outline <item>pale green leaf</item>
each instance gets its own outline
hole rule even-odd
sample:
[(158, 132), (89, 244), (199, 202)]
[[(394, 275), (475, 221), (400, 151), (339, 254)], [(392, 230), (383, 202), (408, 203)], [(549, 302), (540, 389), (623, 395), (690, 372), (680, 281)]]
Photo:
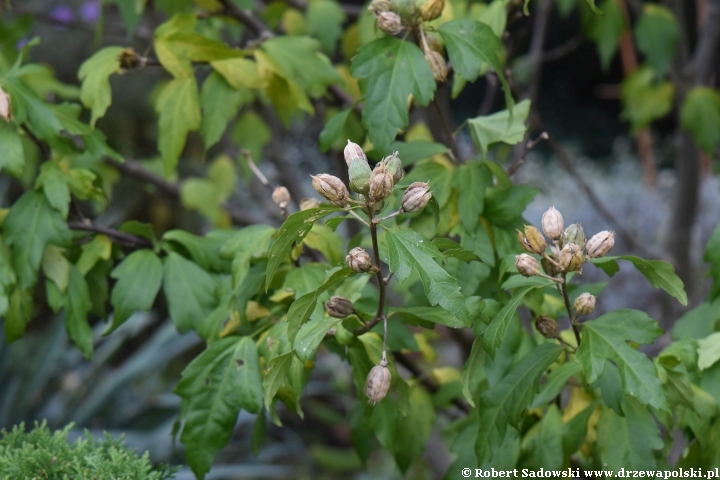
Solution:
[(394, 456), (400, 470), (405, 474), (411, 465), (417, 458), (421, 457), (427, 446), (427, 442), (435, 423), (436, 412), (431, 397), (421, 385), (414, 385), (410, 390), (408, 396), (408, 408), (405, 414), (399, 414), (397, 419), (396, 436), (393, 442), (398, 448), (394, 448)]
[(650, 3), (644, 3), (642, 12), (635, 26), (634, 33), (639, 51), (645, 55), (648, 64), (654, 69), (656, 74), (661, 77), (667, 73), (672, 63), (675, 53), (680, 34), (679, 28), (672, 12), (662, 5)]
[(82, 245), (82, 252), (76, 263), (77, 267), (84, 276), (96, 265), (99, 260), (107, 260), (110, 258), (112, 251), (112, 242), (108, 236), (100, 234), (93, 237), (93, 239), (89, 242)]
[(120, 65), (119, 56), (124, 47), (114, 46), (103, 48), (94, 54), (81, 65), (78, 74), (78, 76), (82, 83), (80, 97), (82, 102), (86, 107), (91, 109), (91, 125), (94, 127), (97, 120), (103, 116), (112, 102), (110, 82), (109, 81), (109, 76), (119, 71)]
[(473, 342), (470, 354), (461, 371), (461, 380), (463, 395), (471, 407), (475, 407), (475, 405), (473, 397), (480, 383), (484, 377), (485, 353), (482, 341), (482, 336), (477, 336)]
[(198, 130), (201, 125), (201, 114), (196, 81), (194, 77), (176, 78), (164, 86), (158, 97), (156, 110), (159, 115), (158, 148), (162, 157), (166, 175), (173, 173), (183, 150), (188, 132)]
[(232, 268), (233, 288), (238, 288), (244, 280), (249, 270), (251, 260), (264, 255), (268, 252), (270, 239), (275, 234), (275, 229), (266, 225), (253, 225), (244, 228), (235, 233), (223, 246), (220, 253), (223, 257), (232, 258)]
[(335, 0), (316, 0), (309, 3), (306, 13), (307, 27), (307, 33), (319, 40), (325, 53), (332, 55), (335, 51), (338, 39), (342, 36), (343, 30), (342, 26), (346, 18), (341, 6)]
[(19, 339), (24, 333), (27, 325), (31, 320), (33, 312), (33, 298), (32, 289), (24, 290), (17, 285), (9, 295), (9, 303), (6, 314), (4, 315), (5, 341), (9, 343)]
[[(592, 16), (588, 34), (591, 39), (595, 41), (603, 69), (607, 70), (617, 50), (620, 37), (625, 28), (625, 20), (621, 9), (616, 0), (604, 0), (600, 7), (603, 13), (602, 15)], [(594, 8), (594, 0), (587, 0), (588, 4), (598, 13), (596, 8)]]
[(505, 110), (489, 115), (468, 119), (468, 124), (472, 138), (476, 146), (482, 155), (486, 155), (491, 145), (498, 142), (502, 142), (510, 145), (514, 145), (523, 141), (527, 128), (525, 125), (530, 109), (530, 100), (524, 100), (513, 107), (511, 119), (509, 110)]
[(393, 316), (397, 316), (409, 323), (416, 324), (421, 321), (431, 322), (453, 328), (462, 328), (470, 326), (470, 321), (465, 322), (461, 321), (442, 307), (438, 306), (431, 307), (425, 306), (410, 306), (406, 307), (391, 307), (389, 310), (389, 317)]
[(50, 107), (44, 102), (17, 77), (8, 77), (0, 78), (0, 87), (11, 96), (12, 113), (16, 124), (20, 124), (27, 123), (35, 135), (40, 139), (52, 142), (56, 139), (63, 127), (60, 121)]
[(298, 332), (293, 345), (295, 353), (300, 360), (305, 361), (313, 359), (318, 348), (329, 331), (333, 328), (337, 327), (342, 321), (342, 319), (334, 318), (327, 318), (323, 316), (317, 316), (301, 326)]
[(176, 327), (181, 333), (190, 330), (203, 331), (202, 326), (219, 302), (216, 296), (216, 285), (211, 275), (201, 268), (195, 263), (174, 252), (170, 252), (164, 262), (164, 280), (163, 285), (165, 296), (168, 302), (169, 313)]
[(222, 136), (228, 124), (237, 114), (241, 106), (251, 100), (252, 96), (246, 89), (238, 89), (231, 87), (218, 73), (211, 73), (203, 83), (200, 94), (200, 103), (202, 110), (202, 118), (201, 133), (206, 150), (216, 144)]
[(700, 370), (704, 370), (710, 367), (720, 360), (720, 332), (716, 332), (702, 339), (696, 340), (699, 346), (697, 351), (698, 355), (698, 359), (697, 366)]
[(43, 255), (42, 264), (43, 273), (56, 284), (61, 292), (65, 292), (68, 285), (70, 270), (70, 264), (64, 254), (65, 249), (52, 245), (48, 245)]
[(211, 62), (213, 69), (222, 76), (229, 85), (236, 89), (242, 88), (255, 89), (265, 88), (267, 84), (265, 80), (259, 72), (257, 64), (249, 59), (241, 58), (232, 58), (228, 59)]
[(488, 187), (492, 186), (493, 180), (492, 174), (485, 164), (477, 161), (472, 161), (460, 166), (455, 170), (453, 180), (453, 186), (457, 188), (459, 193), (458, 204), (460, 206), (459, 213), (461, 222), (466, 231), (470, 232), (474, 232), (479, 221), (478, 217), (483, 213), (485, 192)]
[(674, 88), (671, 82), (654, 83), (655, 72), (650, 67), (643, 67), (636, 70), (625, 78), (622, 83), (620, 92), (624, 107), (621, 118), (630, 122), (632, 133), (636, 133), (654, 121), (664, 117), (670, 113), (673, 106)]
[(319, 147), (322, 152), (327, 152), (338, 140), (342, 134), (345, 127), (345, 124), (351, 111), (351, 107), (339, 112), (327, 120), (324, 128), (319, 137)]
[(24, 151), (21, 138), (16, 129), (11, 123), (0, 122), (0, 145), (2, 145), (2, 155), (0, 155), (0, 171), (5, 170), (13, 176), (18, 177), (22, 176), (25, 160)]
[(697, 145), (705, 152), (709, 155), (712, 155), (715, 149), (720, 142), (720, 93), (708, 87), (694, 87), (686, 97), (681, 109), (681, 123), (683, 128), (691, 133)]
[(71, 198), (70, 188), (67, 181), (68, 177), (59, 162), (51, 160), (45, 162), (41, 165), (40, 172), (36, 180), (35, 188), (41, 188), (51, 206), (60, 212), (65, 218), (68, 215)]

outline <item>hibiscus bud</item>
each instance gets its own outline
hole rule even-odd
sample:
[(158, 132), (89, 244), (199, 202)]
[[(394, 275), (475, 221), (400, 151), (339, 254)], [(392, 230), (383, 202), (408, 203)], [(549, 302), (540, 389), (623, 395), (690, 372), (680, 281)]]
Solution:
[(614, 239), (615, 233), (611, 231), (601, 231), (593, 236), (588, 242), (586, 246), (587, 256), (590, 258), (599, 258), (604, 256), (614, 247)]
[(580, 223), (576, 223), (569, 226), (565, 231), (563, 235), (563, 245), (570, 244), (574, 244), (581, 247), (585, 245), (586, 241), (586, 237), (583, 229)]
[(426, 50), (424, 54), (425, 57), (432, 70), (434, 79), (438, 82), (443, 82), (447, 79), (448, 70), (447, 65), (445, 60), (440, 53), (430, 50)]
[(385, 11), (378, 14), (377, 19), (378, 27), (385, 33), (389, 35), (395, 35), (399, 33), (403, 30), (402, 22), (400, 16), (395, 13), (391, 11)]
[(388, 12), (391, 8), (391, 4), (389, 0), (372, 0), (368, 8), (373, 14), (377, 16), (384, 12)]
[(538, 316), (535, 321), (535, 326), (538, 331), (546, 338), (556, 338), (558, 334), (558, 326), (556, 321), (552, 318), (548, 316)]
[(546, 235), (553, 240), (559, 240), (562, 236), (564, 232), (564, 220), (560, 212), (552, 206), (542, 215), (542, 228), (545, 234)]
[(567, 272), (574, 271), (582, 271), (583, 256), (581, 246), (572, 243), (568, 243), (562, 249), (559, 256), (559, 262), (562, 268)]
[(367, 164), (367, 159), (366, 155), (361, 147), (357, 144), (352, 142), (348, 138), (348, 143), (344, 149), (344, 158), (349, 168), (354, 158), (358, 158), (365, 161)]
[(354, 271), (360, 273), (367, 272), (372, 269), (372, 260), (368, 253), (361, 247), (357, 247), (352, 249), (346, 257), (346, 262), (349, 267)]
[(522, 247), (527, 251), (531, 253), (541, 254), (544, 253), (547, 245), (545, 239), (540, 231), (535, 227), (526, 225), (524, 229), (524, 233), (517, 230), (518, 233), (517, 238)]
[(0, 87), (0, 117), (6, 122), (10, 121), (11, 115), (11, 107), (10, 96)]
[(365, 393), (370, 404), (374, 405), (381, 401), (387, 394), (391, 383), (391, 374), (387, 366), (387, 360), (383, 358), (383, 359), (379, 365), (373, 367), (366, 378)]
[(324, 197), (333, 205), (340, 206), (346, 206), (348, 198), (348, 191), (342, 180), (334, 176), (327, 174), (320, 174), (316, 176), (311, 175), (313, 188)]
[(344, 318), (354, 313), (355, 311), (352, 302), (346, 298), (339, 296), (333, 296), (324, 304), (325, 310), (331, 317), (338, 318)]
[(357, 193), (367, 194), (369, 190), (370, 180), (372, 173), (372, 171), (366, 160), (355, 157), (350, 164), (349, 171), (350, 188)]
[(119, 53), (117, 58), (120, 65), (120, 69), (123, 71), (128, 71), (133, 70), (137, 68), (146, 64), (147, 60), (139, 55), (133, 48), (125, 48)]
[(371, 175), (369, 189), (369, 196), (371, 200), (376, 202), (384, 199), (391, 195), (394, 185), (392, 176), (388, 171), (384, 164), (381, 162), (376, 166)]
[(596, 297), (589, 293), (584, 293), (578, 296), (574, 303), (574, 307), (578, 314), (583, 315), (589, 315), (594, 311), (596, 303)]
[(275, 188), (272, 194), (272, 199), (274, 202), (280, 209), (285, 210), (289, 203), (291, 198), (289, 192), (287, 188), (283, 186), (280, 186)]
[(427, 204), (432, 197), (432, 193), (429, 189), (428, 183), (424, 182), (414, 182), (406, 189), (402, 197), (401, 203), (402, 207), (401, 207), (404, 212), (416, 212), (422, 210)]
[(445, 5), (445, 0), (428, 0), (421, 6), (421, 16), (424, 21), (429, 21), (433, 20), (437, 18), (441, 15)]
[(444, 48), (440, 42), (433, 36), (426, 33), (425, 38), (427, 45), (429, 49), (436, 52), (444, 57)]
[(526, 254), (521, 254), (516, 256), (516, 260), (515, 264), (517, 269), (520, 274), (527, 277), (534, 276), (539, 274), (539, 264), (537, 260), (530, 255)]
[(557, 275), (562, 272), (562, 269), (555, 263), (549, 259), (545, 257), (541, 259), (541, 265), (546, 274), (553, 277)]
[(393, 183), (396, 184), (403, 179), (405, 173), (403, 168), (402, 163), (399, 157), (399, 153), (396, 151), (391, 155), (382, 160), (388, 172), (392, 175), (393, 179)]
[(301, 211), (302, 211), (314, 208), (318, 208), (321, 204), (321, 202), (315, 198), (303, 198), (300, 202), (299, 206)]

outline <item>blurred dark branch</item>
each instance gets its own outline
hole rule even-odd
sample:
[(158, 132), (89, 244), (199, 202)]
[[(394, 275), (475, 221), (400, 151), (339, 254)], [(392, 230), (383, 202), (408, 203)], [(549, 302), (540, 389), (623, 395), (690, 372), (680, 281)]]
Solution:
[(106, 235), (114, 242), (127, 247), (136, 248), (140, 248), (153, 247), (153, 243), (149, 240), (145, 238), (127, 233), (105, 226), (95, 224), (86, 219), (82, 221), (68, 221), (68, 227), (72, 230), (79, 230), (102, 234)]
[(527, 95), (530, 100), (532, 105), (535, 106), (537, 102), (537, 96), (541, 79), (543, 52), (549, 19), (553, 4), (552, 0), (540, 0), (536, 10), (530, 47), (529, 55), (532, 66), (532, 71), (529, 83)]
[(525, 148), (524, 152), (521, 157), (512, 164), (506, 171), (508, 176), (512, 176), (525, 162), (530, 151), (543, 141), (548, 140), (549, 136), (546, 132), (542, 132), (536, 139), (529, 141), (525, 144)]

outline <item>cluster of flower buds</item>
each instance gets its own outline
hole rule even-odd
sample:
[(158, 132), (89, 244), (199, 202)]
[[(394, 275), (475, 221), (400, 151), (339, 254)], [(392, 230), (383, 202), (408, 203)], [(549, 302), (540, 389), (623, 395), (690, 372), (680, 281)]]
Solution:
[(401, 32), (404, 28), (401, 17), (395, 12), (391, 10), (392, 6), (390, 0), (372, 0), (368, 8), (376, 17), (380, 30), (389, 35), (395, 35)]
[(365, 389), (365, 393), (370, 404), (374, 405), (381, 401), (387, 395), (391, 382), (391, 374), (387, 366), (387, 360), (384, 355), (379, 365), (374, 366), (370, 371), (366, 379)]

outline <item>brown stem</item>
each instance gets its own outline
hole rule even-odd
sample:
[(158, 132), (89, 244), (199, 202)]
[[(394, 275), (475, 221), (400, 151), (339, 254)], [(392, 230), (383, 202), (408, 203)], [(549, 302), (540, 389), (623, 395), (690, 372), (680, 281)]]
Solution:
[(566, 279), (567, 273), (563, 272), (561, 276), (563, 280), (563, 283), (558, 285), (558, 287), (562, 293), (563, 299), (573, 331), (575, 335), (576, 341), (579, 348), (581, 342), (580, 331), (580, 327), (575, 323), (569, 298)]
[(385, 317), (384, 313), (386, 296), (386, 283), (383, 278), (379, 253), (379, 248), (377, 236), (377, 223), (373, 221), (375, 217), (373, 208), (371, 205), (368, 209), (369, 219), (369, 227), (372, 241), (373, 249), (374, 265), (377, 270), (376, 274), (378, 282), (379, 292), (378, 308), (374, 317), (371, 321), (355, 330), (354, 333), (357, 336), (364, 334), (380, 322)]
[(68, 221), (68, 227), (72, 230), (79, 230), (102, 234), (106, 235), (114, 242), (128, 247), (139, 248), (153, 247), (153, 243), (149, 240), (145, 238), (127, 233), (108, 227), (92, 223), (91, 221), (87, 219), (83, 221)]
[(542, 132), (537, 138), (533, 140), (526, 143), (525, 149), (523, 153), (520, 158), (513, 163), (506, 171), (508, 176), (512, 176), (525, 162), (530, 151), (543, 141), (548, 140), (549, 136), (546, 132)]

